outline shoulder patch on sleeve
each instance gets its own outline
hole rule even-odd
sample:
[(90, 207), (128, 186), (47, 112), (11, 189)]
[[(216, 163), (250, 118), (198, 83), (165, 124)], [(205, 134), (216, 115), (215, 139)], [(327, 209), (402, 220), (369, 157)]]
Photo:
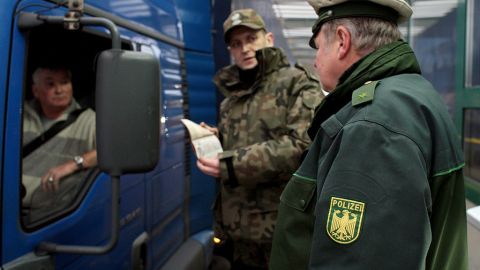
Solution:
[(355, 241), (359, 236), (365, 211), (365, 204), (366, 203), (337, 197), (331, 197), (327, 223), (327, 233), (332, 240), (340, 244), (349, 244)]
[(375, 89), (377, 85), (380, 81), (366, 81), (364, 85), (354, 91), (352, 95), (352, 106), (356, 106), (364, 103), (372, 101), (374, 99), (374, 95)]
[(309, 79), (319, 82), (318, 78), (311, 72), (305, 67), (299, 63), (296, 63), (295, 66), (297, 68), (305, 72), (305, 73)]

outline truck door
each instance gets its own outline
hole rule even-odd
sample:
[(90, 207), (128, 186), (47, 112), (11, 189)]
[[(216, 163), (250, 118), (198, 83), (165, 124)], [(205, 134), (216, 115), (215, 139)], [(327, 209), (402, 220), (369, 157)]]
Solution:
[[(5, 125), (4, 152), (3, 167), (8, 169), (2, 171), (3, 188), (1, 197), (4, 204), (2, 215), (2, 259), (1, 264), (4, 269), (17, 269), (22, 266), (32, 270), (41, 267), (46, 269), (127, 269), (130, 265), (131, 245), (136, 237), (144, 230), (144, 219), (140, 218), (143, 214), (145, 186), (141, 177), (121, 183), (122, 200), (130, 202), (121, 204), (120, 216), (123, 220), (121, 231), (122, 236), (113, 251), (104, 256), (88, 256), (73, 254), (35, 254), (35, 250), (41, 242), (45, 241), (67, 245), (94, 246), (104, 245), (111, 238), (111, 178), (101, 172), (96, 167), (81, 171), (81, 177), (73, 179), (67, 177), (60, 185), (60, 191), (52, 192), (43, 192), (40, 188), (26, 186), (26, 170), (32, 167), (46, 174), (52, 165), (34, 153), (41, 147), (34, 150), (28, 157), (23, 157), (24, 117), (27, 104), (32, 101), (32, 75), (39, 65), (57, 63), (68, 68), (71, 72), (71, 78), (75, 99), (80, 106), (94, 112), (95, 66), (99, 52), (111, 48), (111, 41), (106, 30), (86, 26), (82, 31), (67, 31), (59, 25), (46, 25), (20, 32), (17, 26), (19, 16), (14, 16), (10, 45), (10, 61), (8, 67), (8, 78)], [(51, 3), (36, 1), (20, 1), (15, 10), (62, 16), (66, 10)], [(63, 161), (71, 158), (73, 153), (67, 153)], [(129, 43), (121, 45), (128, 49)], [(23, 187), (28, 191), (22, 193)]]

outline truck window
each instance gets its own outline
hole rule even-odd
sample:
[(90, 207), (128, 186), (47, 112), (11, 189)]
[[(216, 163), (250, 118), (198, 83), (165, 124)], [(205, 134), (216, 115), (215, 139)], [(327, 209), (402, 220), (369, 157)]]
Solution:
[[(30, 30), (27, 34), (27, 43), (23, 109), (22, 168), (22, 223), (27, 231), (31, 231), (57, 220), (68, 214), (78, 206), (91, 185), (100, 173), (97, 167), (91, 165), (96, 163), (95, 114), (94, 96), (95, 92), (95, 59), (100, 52), (111, 47), (111, 42), (106, 35), (90, 30), (78, 31), (69, 31), (55, 25), (49, 25)], [(124, 49), (132, 49), (127, 44), (123, 44)]]

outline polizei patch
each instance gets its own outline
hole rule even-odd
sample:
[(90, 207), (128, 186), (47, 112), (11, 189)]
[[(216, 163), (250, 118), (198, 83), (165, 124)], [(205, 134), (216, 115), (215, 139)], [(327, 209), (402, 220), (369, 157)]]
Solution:
[(360, 233), (361, 226), (366, 203), (336, 197), (332, 197), (331, 200), (326, 228), (328, 236), (334, 241), (341, 244), (347, 244), (351, 243), (357, 239)]

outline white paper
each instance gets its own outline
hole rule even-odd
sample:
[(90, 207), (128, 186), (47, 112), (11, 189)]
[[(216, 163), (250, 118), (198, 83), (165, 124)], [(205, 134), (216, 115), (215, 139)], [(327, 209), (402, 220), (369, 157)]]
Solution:
[(214, 133), (196, 123), (191, 121), (187, 119), (180, 119), (185, 126), (190, 134), (191, 142), (194, 148), (196, 156), (199, 158), (216, 158), (223, 150), (220, 141)]

